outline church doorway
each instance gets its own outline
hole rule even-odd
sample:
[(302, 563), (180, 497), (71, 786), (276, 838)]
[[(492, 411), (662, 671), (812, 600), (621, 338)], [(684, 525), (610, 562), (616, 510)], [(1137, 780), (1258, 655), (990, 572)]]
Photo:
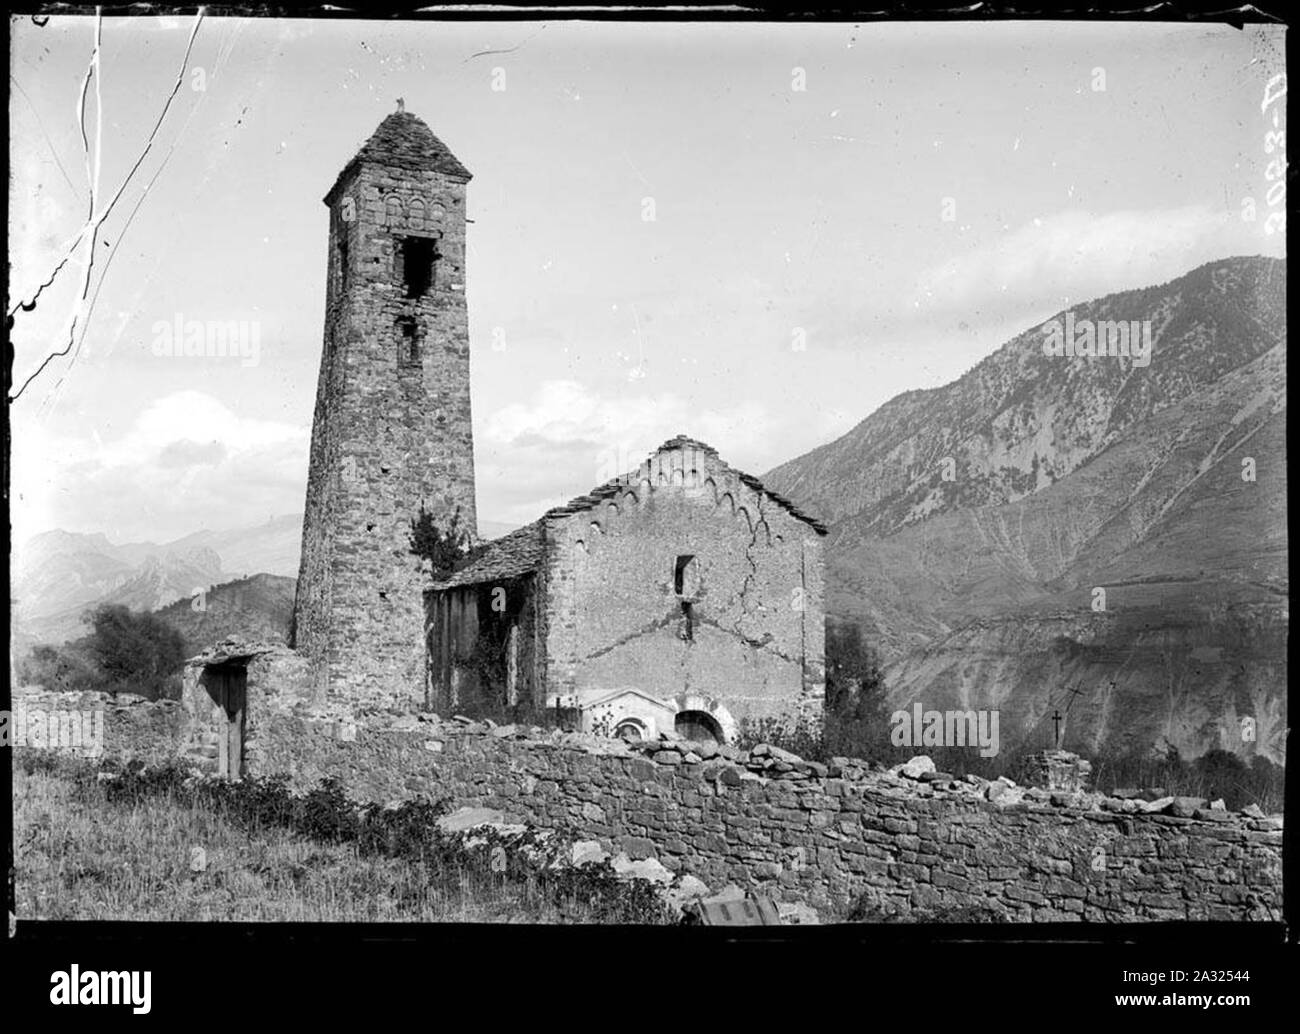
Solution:
[(692, 742), (720, 744), (724, 741), (722, 729), (716, 720), (704, 711), (681, 711), (675, 717), (675, 731), (681, 737)]

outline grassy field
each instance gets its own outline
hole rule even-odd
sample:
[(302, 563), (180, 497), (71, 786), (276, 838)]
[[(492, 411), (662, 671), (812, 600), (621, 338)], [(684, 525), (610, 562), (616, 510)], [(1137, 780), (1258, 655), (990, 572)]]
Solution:
[(341, 810), (331, 794), (319, 795), (308, 810), (286, 811), (272, 784), (211, 798), (176, 779), (99, 781), (94, 765), (30, 754), (15, 763), (14, 832), (17, 911), (18, 919), (284, 922), (667, 922), (648, 888), (615, 881), (611, 872), (553, 873), (512, 859), (502, 872), (488, 849), (474, 851), (427, 828), (427, 814), (406, 813), (419, 823), (396, 824), (376, 809), (354, 822), (354, 809)]

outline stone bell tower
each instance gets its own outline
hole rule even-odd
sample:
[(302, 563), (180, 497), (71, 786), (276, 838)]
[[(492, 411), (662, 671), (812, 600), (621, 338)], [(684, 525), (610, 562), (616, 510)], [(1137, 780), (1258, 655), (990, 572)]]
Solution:
[(294, 646), (308, 658), (317, 698), (414, 708), (423, 700), (423, 578), (417, 558), (409, 552), (410, 522), (424, 505), (443, 529), (456, 511), (471, 534), (476, 524), (465, 269), (466, 185), (472, 176), (422, 120), (403, 110), (389, 115), (340, 174), (324, 201), (329, 210), (328, 266), (323, 350), (314, 417), (301, 558), (294, 617)]

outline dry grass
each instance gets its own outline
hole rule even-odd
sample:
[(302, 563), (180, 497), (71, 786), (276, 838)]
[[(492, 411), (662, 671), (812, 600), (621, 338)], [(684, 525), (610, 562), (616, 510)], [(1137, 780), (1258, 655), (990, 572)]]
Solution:
[[(466, 870), (433, 872), (421, 862), (373, 854), (363, 856), (354, 843), (329, 844), (277, 828), (243, 829), (223, 815), (184, 806), (167, 796), (126, 803), (111, 803), (100, 785), (57, 771), (27, 771), (15, 764), (14, 822), (17, 917), (26, 920), (230, 921), (249, 922), (515, 922), (544, 923), (600, 921), (599, 913), (582, 900), (555, 900), (532, 879)], [(197, 847), (206, 853), (206, 868), (191, 871), (191, 853)]]

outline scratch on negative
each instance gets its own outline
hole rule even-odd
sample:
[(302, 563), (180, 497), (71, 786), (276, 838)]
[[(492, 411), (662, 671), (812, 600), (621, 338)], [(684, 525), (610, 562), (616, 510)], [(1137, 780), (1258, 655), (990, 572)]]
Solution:
[(477, 52), (466, 58), (462, 63), (463, 64), (477, 57), (500, 54), (509, 54), (517, 51), (533, 39), (547, 26), (543, 26), (516, 46), (502, 49), (489, 49)]
[[(84, 337), (86, 323), (82, 324), (81, 338), (77, 338), (76, 331), (80, 317), (90, 315), (83, 308), (88, 294), (95, 261), (95, 249), (100, 228), (118, 202), (151, 149), (163, 122), (183, 82), (193, 45), (207, 8), (199, 7), (175, 83), (144, 146), (111, 199), (98, 216), (95, 215), (102, 140), (102, 102), (97, 105), (97, 130), (90, 197), (90, 218), (46, 282), (27, 303), (18, 303), (24, 311), (31, 311), (42, 291), (53, 282), (58, 273), (89, 234), (89, 249), (85, 262), (82, 289), (69, 323), (67, 345), (49, 354), (8, 401), (15, 402), (55, 358), (67, 355)], [(79, 110), (79, 121), (86, 150), (87, 170), (92, 170), (89, 142), (85, 135), (84, 114), (85, 97), (92, 72), (95, 78), (98, 100), (100, 80), (100, 41), (102, 29), (102, 9), (97, 8), (96, 41), (91, 64), (81, 90)], [(17, 307), (9, 313), (11, 319)]]

